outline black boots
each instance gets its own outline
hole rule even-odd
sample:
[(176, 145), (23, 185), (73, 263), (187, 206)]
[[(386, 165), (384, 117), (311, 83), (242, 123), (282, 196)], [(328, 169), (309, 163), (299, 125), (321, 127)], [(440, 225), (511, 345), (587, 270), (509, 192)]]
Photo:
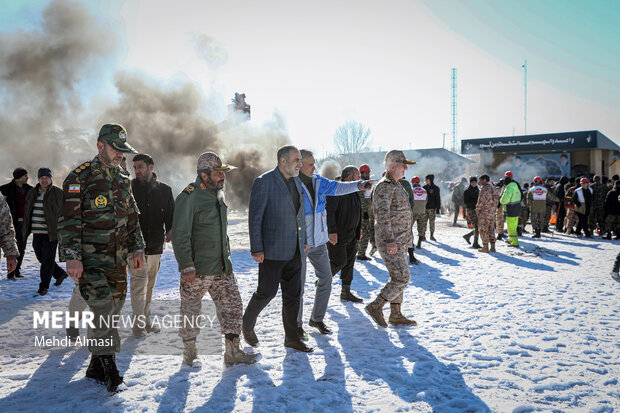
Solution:
[(86, 377), (95, 380), (100, 383), (104, 383), (105, 379), (103, 368), (100, 361), (100, 356), (95, 355), (91, 353), (91, 358), (90, 363), (86, 371)]
[(534, 238), (541, 238), (541, 230), (539, 229), (535, 229), (535, 234), (531, 237)]
[(479, 245), (478, 240), (477, 237), (474, 241), (473, 245), (472, 243), (472, 248), (481, 248), (480, 243)]
[(434, 232), (430, 232), (430, 240), (435, 241), (437, 241), (434, 236)]
[(414, 248), (408, 248), (409, 262), (410, 264), (415, 265), (419, 262), (414, 255)]
[(463, 236), (463, 237), (469, 245), (470, 243), (471, 245), (471, 237), (473, 236), (474, 232), (472, 231), (464, 235)]
[(423, 237), (419, 237), (417, 244), (417, 248), (420, 249), (422, 248), (422, 241), (424, 240)]
[(103, 372), (104, 381), (106, 385), (108, 391), (113, 393), (117, 391), (118, 386), (123, 382), (123, 377), (119, 373), (115, 360), (115, 355), (103, 355), (99, 357), (100, 362)]
[(350, 285), (342, 285), (341, 293), (340, 297), (341, 301), (348, 301), (356, 303), (360, 303), (364, 301), (360, 298), (355, 296), (350, 290)]

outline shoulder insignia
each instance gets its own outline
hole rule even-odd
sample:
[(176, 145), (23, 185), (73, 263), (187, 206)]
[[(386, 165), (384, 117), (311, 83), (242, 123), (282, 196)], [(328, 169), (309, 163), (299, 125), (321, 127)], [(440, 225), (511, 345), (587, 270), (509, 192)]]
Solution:
[(195, 190), (195, 188), (194, 184), (190, 184), (182, 191), (187, 193), (189, 194)]
[(81, 169), (79, 168), (77, 168), (73, 171), (76, 173), (80, 173), (81, 171)]

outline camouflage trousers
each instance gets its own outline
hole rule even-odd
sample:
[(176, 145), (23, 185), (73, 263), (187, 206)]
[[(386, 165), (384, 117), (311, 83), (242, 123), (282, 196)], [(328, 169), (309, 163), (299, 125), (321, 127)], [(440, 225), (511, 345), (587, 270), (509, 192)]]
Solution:
[(611, 234), (613, 231), (616, 236), (620, 235), (620, 215), (611, 215), (611, 214), (606, 217), (605, 226), (605, 232)]
[(82, 276), (79, 280), (79, 290), (81, 295), (94, 315), (94, 328), (89, 333), (89, 338), (96, 339), (89, 342), (89, 351), (95, 355), (110, 355), (120, 351), (120, 337), (117, 329), (113, 327), (114, 317), (120, 315), (126, 297), (127, 283), (126, 266), (117, 264), (108, 257), (93, 256), (85, 256), (82, 261), (84, 268)]
[(520, 217), (519, 218), (519, 225), (523, 230), (527, 224), (528, 220), (530, 217), (530, 210), (527, 205), (523, 206), (522, 207), (522, 212)]
[(481, 214), (476, 214), (478, 223), (478, 227), (480, 235), (481, 241), (484, 243), (494, 243), (495, 241), (494, 231), (495, 227), (495, 213), (485, 213)]
[(361, 255), (365, 255), (369, 242), (373, 246), (375, 246), (374, 233), (374, 224), (370, 220), (366, 220), (362, 219), (361, 228), (362, 237), (358, 244), (358, 249), (357, 254), (361, 256)]
[(543, 219), (543, 223), (541, 228), (544, 229), (548, 228), (552, 213), (553, 207), (553, 205), (551, 205), (547, 204), (546, 207), (545, 213)]
[(427, 221), (429, 226), (431, 234), (435, 232), (435, 220), (436, 218), (435, 209), (426, 209), (426, 211), (424, 219), (424, 232), (422, 236), (425, 240), (426, 225)]
[(546, 216), (544, 212), (535, 212), (531, 214), (531, 218), (532, 228), (535, 230), (542, 230), (546, 227), (544, 225)]
[[(208, 291), (215, 306), (216, 314), (221, 326), (221, 334), (241, 334), (242, 318), (243, 311), (241, 298), (235, 276), (233, 273), (208, 276), (196, 276), (194, 285), (190, 286), (180, 278), (180, 293), (181, 301), (180, 312), (182, 320), (192, 320), (192, 322), (183, 322), (183, 326), (179, 330), (180, 337), (185, 341), (195, 338), (199, 333), (201, 324), (206, 324), (197, 319), (202, 313), (202, 298)], [(207, 317), (206, 322), (210, 321)]]
[(589, 226), (590, 230), (594, 233), (598, 225), (602, 233), (606, 227), (605, 211), (603, 206), (597, 206), (592, 208), (589, 218)]
[(577, 216), (573, 208), (567, 208), (566, 216), (564, 226), (565, 227), (567, 232), (572, 230), (574, 227), (577, 221)]
[(401, 246), (399, 246), (396, 254), (391, 255), (387, 253), (387, 248), (385, 246), (377, 248), (384, 263), (389, 273), (389, 278), (387, 283), (381, 290), (380, 295), (386, 300), (391, 303), (400, 304), (403, 302), (403, 292), (409, 283), (411, 277), (410, 268), (407, 261), (407, 249)]
[(503, 211), (503, 207), (501, 206), (497, 208), (496, 215), (496, 227), (498, 234), (502, 234), (504, 230), (504, 226), (505, 218)]
[(467, 208), (467, 221), (469, 226), (470, 224), (473, 228), (473, 235), (475, 240), (477, 241), (479, 236), (479, 223), (476, 211), (474, 208)]
[(426, 231), (426, 213), (416, 213), (418, 214), (413, 214), (413, 221), (414, 225), (417, 224), (418, 237), (423, 239)]

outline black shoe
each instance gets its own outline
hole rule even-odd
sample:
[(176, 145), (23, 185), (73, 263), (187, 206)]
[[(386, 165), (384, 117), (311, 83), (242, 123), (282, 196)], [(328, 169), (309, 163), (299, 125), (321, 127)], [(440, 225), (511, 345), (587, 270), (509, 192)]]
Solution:
[(412, 265), (417, 265), (419, 262), (415, 256), (414, 255), (410, 255), (409, 258), (409, 264)]
[(437, 241), (435, 238), (433, 233), (431, 233), (430, 238), (430, 240), (435, 241)]
[(360, 298), (355, 296), (350, 290), (350, 286), (344, 285), (343, 284), (342, 289), (340, 296), (340, 300), (343, 301), (347, 301), (356, 303), (360, 303), (364, 300)]
[(119, 373), (115, 360), (115, 355), (104, 355), (99, 357), (100, 363), (103, 369), (104, 379), (108, 392), (115, 393), (119, 385), (123, 383), (123, 377)]
[(16, 281), (16, 279), (14, 275), (7, 275), (7, 279), (11, 281)]
[(25, 276), (19, 272), (16, 272), (14, 276), (16, 277), (14, 278), (25, 278)]
[[(105, 383), (105, 376), (102, 365), (100, 360), (100, 356), (95, 355), (91, 355), (90, 363), (86, 371), (86, 377), (95, 380), (100, 383)], [(69, 329), (67, 329), (67, 336), (71, 338), (69, 334)], [(79, 329), (78, 332), (79, 335)]]
[(312, 352), (314, 351), (312, 347), (307, 346), (306, 344), (299, 340), (288, 340), (290, 341), (285, 341), (284, 345), (285, 347), (294, 349), (298, 351), (305, 352)]
[(503, 234), (499, 233), (498, 232), (497, 239), (498, 240), (502, 240), (504, 238)]
[(244, 339), (246, 343), (253, 347), (255, 347), (258, 345), (259, 341), (253, 329), (249, 330), (244, 329), (242, 330)]
[(370, 258), (365, 255), (357, 255), (357, 260), (361, 260), (363, 261), (370, 260)]
[(463, 238), (467, 241), (466, 242), (471, 245), (471, 238), (473, 234), (469, 233), (464, 235), (463, 234)]
[(68, 279), (68, 275), (65, 271), (55, 282), (53, 285), (56, 286), (60, 286), (67, 277)]
[(325, 335), (331, 333), (331, 330), (321, 321), (318, 322), (311, 319), (309, 321), (309, 326), (314, 327), (318, 329), (320, 333)]
[(482, 248), (480, 244), (476, 241), (472, 244), (472, 248)]
[(297, 333), (299, 340), (303, 341), (307, 341), (309, 340), (308, 336), (302, 327), (298, 327), (297, 329)]
[(47, 294), (48, 290), (49, 289), (42, 289), (40, 288), (34, 296), (35, 297), (39, 296), (43, 296)]

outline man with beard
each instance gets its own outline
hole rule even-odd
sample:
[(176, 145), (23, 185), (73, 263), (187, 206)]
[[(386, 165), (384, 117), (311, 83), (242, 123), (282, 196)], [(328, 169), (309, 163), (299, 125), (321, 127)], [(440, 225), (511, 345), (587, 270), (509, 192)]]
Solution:
[(151, 322), (150, 306), (158, 272), (160, 267), (160, 258), (163, 251), (164, 242), (170, 242), (170, 237), (174, 211), (174, 200), (170, 186), (158, 180), (154, 171), (154, 161), (150, 155), (142, 153), (134, 156), (133, 163), (136, 178), (131, 181), (132, 190), (140, 213), (139, 217), (140, 227), (146, 244), (145, 255), (145, 266), (140, 271), (134, 268), (130, 256), (128, 269), (131, 276), (130, 281), (130, 294), (134, 320), (133, 331), (134, 337), (141, 337), (149, 333), (159, 331), (159, 327)]
[(224, 361), (226, 365), (255, 363), (255, 355), (244, 353), (240, 346), (240, 337), (242, 325), (242, 302), (232, 265), (227, 230), (227, 207), (223, 190), (226, 177), (225, 173), (236, 168), (222, 163), (221, 159), (213, 152), (205, 152), (199, 156), (197, 163), (197, 177), (194, 183), (188, 185), (176, 199), (171, 239), (176, 259), (179, 265), (180, 276), (181, 317), (184, 321), (178, 332), (184, 343), (183, 363), (190, 366), (198, 359), (196, 344), (196, 338), (200, 330), (197, 322), (202, 312), (201, 299), (208, 292), (215, 306), (217, 315), (225, 341)]
[(79, 291), (95, 316), (89, 348), (92, 355), (86, 376), (105, 383), (109, 392), (115, 392), (123, 380), (116, 365), (115, 352), (120, 351), (120, 338), (113, 322), (114, 318), (119, 316), (125, 300), (127, 288), (126, 270), (128, 255), (133, 253), (133, 266), (139, 270), (144, 264), (144, 242), (139, 226), (138, 211), (131, 189), (129, 177), (119, 166), (124, 153), (138, 153), (127, 143), (125, 127), (118, 124), (105, 124), (100, 130), (97, 142), (98, 154), (92, 161), (83, 163), (68, 175), (63, 184), (63, 199), (58, 226), (59, 252), (60, 260), (66, 262), (67, 273), (73, 278), (79, 279)]
[(386, 173), (376, 186), (373, 193), (373, 210), (375, 218), (375, 235), (378, 249), (390, 276), (388, 281), (374, 301), (365, 307), (366, 311), (378, 325), (385, 328), (387, 324), (383, 315), (383, 306), (389, 301), (391, 312), (389, 318), (390, 324), (399, 325), (416, 325), (416, 321), (406, 318), (401, 312), (401, 305), (403, 301), (403, 293), (411, 278), (410, 268), (407, 262), (407, 249), (412, 247), (413, 243), (412, 230), (412, 215), (409, 198), (399, 181), (405, 174), (408, 165), (416, 162), (407, 159), (401, 150), (392, 150), (387, 153), (384, 160)]
[(484, 174), (479, 177), (480, 189), (476, 206), (476, 213), (481, 239), (484, 245), (477, 251), (487, 253), (492, 252), (496, 252), (495, 245), (494, 227), (495, 223), (496, 206), (498, 202), (498, 196), (494, 187), (490, 182), (490, 178), (488, 174)]
[(250, 248), (253, 259), (259, 264), (258, 286), (246, 308), (243, 318), (243, 333), (245, 341), (252, 346), (257, 346), (259, 341), (254, 331), (255, 324), (260, 313), (276, 295), (280, 285), (282, 290), (282, 318), (285, 334), (284, 346), (303, 352), (310, 352), (314, 350), (301, 341), (297, 328), (301, 291), (302, 256), (307, 248), (305, 229), (305, 207), (302, 183), (298, 176), (302, 164), (300, 151), (294, 146), (288, 145), (280, 148), (277, 153), (277, 166), (271, 171), (265, 173), (255, 179), (252, 187), (249, 208), (249, 226)]

